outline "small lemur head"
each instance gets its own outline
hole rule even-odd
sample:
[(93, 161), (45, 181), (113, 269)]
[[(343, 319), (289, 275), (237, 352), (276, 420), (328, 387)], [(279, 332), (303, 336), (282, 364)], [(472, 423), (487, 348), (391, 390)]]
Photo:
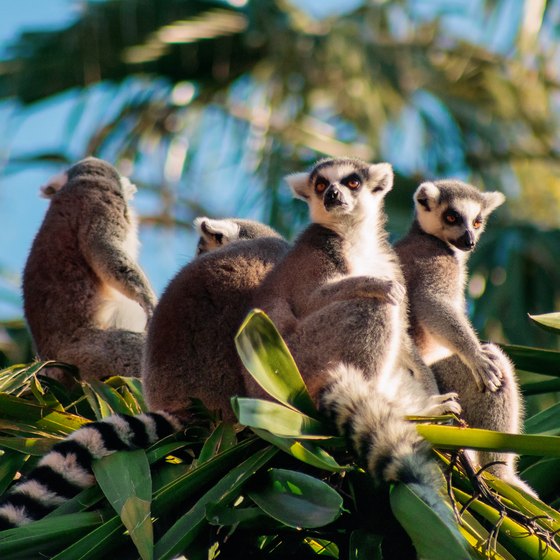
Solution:
[(377, 214), (385, 195), (391, 190), (393, 183), (393, 173), (391, 165), (387, 163), (370, 164), (357, 159), (345, 158), (338, 159), (325, 159), (318, 162), (310, 172), (290, 174), (286, 178), (295, 196), (304, 200), (309, 204), (311, 221), (328, 227), (332, 227), (349, 217), (355, 220)]
[(107, 162), (97, 158), (89, 157), (78, 162), (66, 171), (57, 175), (52, 178), (44, 185), (40, 187), (40, 196), (47, 199), (51, 199), (71, 180), (77, 177), (86, 176), (98, 176), (107, 178), (112, 180), (117, 179), (120, 185), (121, 193), (125, 200), (131, 200), (137, 191), (137, 187), (126, 177), (121, 176), (113, 166)]
[(277, 232), (268, 226), (259, 222), (251, 220), (235, 219), (212, 219), (205, 217), (199, 217), (194, 220), (195, 230), (199, 233), (200, 237), (197, 246), (196, 256), (210, 252), (238, 240), (243, 240), (254, 239), (262, 237), (271, 237), (282, 238)]
[(482, 192), (470, 185), (457, 180), (442, 180), (422, 183), (415, 192), (414, 198), (417, 220), (422, 230), (463, 251), (473, 250), (485, 226), (488, 216), (506, 200), (501, 192)]

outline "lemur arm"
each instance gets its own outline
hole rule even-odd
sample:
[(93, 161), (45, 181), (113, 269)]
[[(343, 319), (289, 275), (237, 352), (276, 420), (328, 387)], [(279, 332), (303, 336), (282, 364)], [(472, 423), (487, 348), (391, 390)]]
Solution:
[(125, 232), (123, 227), (116, 231), (108, 230), (107, 225), (100, 220), (93, 220), (82, 229), (81, 242), (81, 250), (88, 263), (101, 280), (141, 306), (149, 320), (151, 316), (156, 303), (156, 297), (145, 275), (137, 264), (127, 253), (124, 247)]
[[(458, 355), (463, 362), (471, 369), (478, 387), (482, 391), (486, 388), (494, 392), (501, 384), (502, 375), (499, 369), (495, 364), (485, 353), (472, 326), (462, 311), (444, 302), (439, 302), (428, 300), (420, 303), (430, 311), (419, 315), (422, 324), (439, 343)], [(416, 306), (421, 302), (417, 301)]]
[(342, 301), (357, 298), (376, 298), (388, 303), (395, 305), (399, 304), (403, 299), (405, 295), (405, 290), (403, 286), (396, 281), (386, 278), (381, 278), (369, 276), (352, 276), (329, 282), (321, 285), (311, 293), (305, 307), (307, 315), (336, 301)]

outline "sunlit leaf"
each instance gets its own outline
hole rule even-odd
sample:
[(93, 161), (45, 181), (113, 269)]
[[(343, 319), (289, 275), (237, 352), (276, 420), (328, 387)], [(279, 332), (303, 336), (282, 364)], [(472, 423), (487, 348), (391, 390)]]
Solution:
[(529, 315), (532, 321), (541, 327), (556, 334), (560, 334), (560, 313), (547, 313), (549, 314), (533, 315)]

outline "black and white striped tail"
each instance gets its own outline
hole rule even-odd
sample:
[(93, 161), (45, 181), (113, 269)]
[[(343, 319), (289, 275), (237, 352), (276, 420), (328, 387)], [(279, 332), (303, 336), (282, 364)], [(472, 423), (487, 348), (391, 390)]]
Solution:
[(0, 531), (20, 526), (43, 517), (58, 506), (84, 489), (94, 485), (95, 481), (92, 469), (92, 461), (106, 456), (118, 451), (145, 448), (166, 436), (179, 431), (184, 425), (172, 415), (164, 412), (155, 412), (133, 416), (117, 414), (100, 421), (87, 424), (53, 446), (52, 450), (41, 459), (37, 467), (31, 471), (25, 479), (15, 485), (0, 502)]
[(340, 433), (349, 439), (358, 457), (366, 463), (369, 472), (375, 479), (390, 482), (401, 482), (421, 484), (435, 489), (439, 487), (441, 478), (431, 456), (429, 444), (419, 436), (414, 425), (405, 419), (408, 412), (397, 401), (389, 399), (374, 381), (366, 379), (361, 371), (351, 366), (340, 364), (328, 373), (331, 382), (323, 392), (321, 399), (322, 407), (335, 423)]

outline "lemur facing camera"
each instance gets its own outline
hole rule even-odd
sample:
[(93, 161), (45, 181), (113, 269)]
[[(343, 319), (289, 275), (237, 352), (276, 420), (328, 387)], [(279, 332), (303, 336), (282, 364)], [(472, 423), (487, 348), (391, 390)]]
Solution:
[[(519, 433), (522, 414), (521, 401), (513, 367), (500, 348), (492, 344), (481, 344), (466, 314), (465, 286), (468, 256), (475, 247), (493, 210), (504, 202), (505, 198), (500, 192), (482, 192), (470, 185), (453, 179), (422, 183), (414, 194), (415, 218), (408, 234), (395, 245), (405, 276), (410, 305), (410, 332), (424, 359), (431, 368), (441, 391), (452, 391), (458, 393), (464, 417), (470, 426), (513, 433)], [(518, 478), (515, 467), (515, 456), (511, 454), (478, 452), (478, 461), (483, 465), (496, 461), (504, 462), (488, 467), (490, 472), (531, 492), (527, 485)]]
[(208, 408), (219, 410), (224, 420), (236, 421), (230, 403), (231, 396), (246, 394), (241, 373), (242, 367), (234, 343), (234, 337), (250, 308), (250, 301), (254, 291), (266, 275), (288, 250), (289, 245), (281, 236), (269, 227), (257, 222), (236, 219), (220, 220), (198, 218), (194, 223), (200, 234), (196, 259), (182, 269), (169, 284), (162, 296), (149, 326), (142, 368), (143, 388), (150, 410), (165, 410), (187, 420), (189, 404), (192, 398), (201, 399)]
[[(78, 367), (82, 378), (88, 380), (114, 375), (139, 376), (145, 325), (153, 310), (156, 299), (147, 279), (137, 263), (138, 242), (136, 218), (128, 203), (136, 189), (109, 164), (94, 158), (88, 158), (76, 164), (49, 186), (41, 190), (51, 203), (34, 241), (23, 274), (24, 313), (39, 359), (67, 362)], [(48, 374), (63, 379), (63, 371), (51, 367)]]
[[(417, 481), (433, 488), (438, 485), (427, 444), (418, 435), (414, 426), (404, 416), (418, 414), (436, 414), (460, 410), (453, 394), (429, 396), (410, 373), (403, 340), (407, 337), (406, 309), (402, 306), (405, 295), (398, 261), (386, 238), (383, 201), (393, 184), (393, 173), (390, 164), (370, 164), (354, 159), (328, 159), (319, 162), (310, 172), (286, 177), (294, 194), (308, 202), (312, 224), (301, 234), (285, 257), (269, 274), (255, 294), (254, 305), (268, 313), (278, 328), (293, 355), (315, 404), (330, 417), (340, 432), (347, 436), (372, 475), (378, 479)], [(248, 394), (266, 397), (254, 381), (247, 379)]]
[(219, 409), (225, 419), (234, 420), (230, 404), (230, 396), (246, 394), (241, 373), (241, 364), (235, 350), (234, 335), (248, 311), (251, 293), (270, 269), (286, 252), (288, 245), (274, 230), (262, 224), (245, 220), (214, 220), (199, 217), (194, 224), (200, 234), (196, 259), (181, 270), (165, 290), (150, 322), (143, 365), (143, 385), (149, 408), (158, 411), (134, 416), (116, 415), (86, 425), (55, 446), (24, 479), (16, 484), (0, 503), (0, 530), (22, 525), (40, 518), (71, 497), (95, 483), (91, 465), (93, 460), (109, 455), (119, 450), (144, 448), (167, 435), (179, 431), (189, 422), (191, 398), (201, 398), (208, 407)]

